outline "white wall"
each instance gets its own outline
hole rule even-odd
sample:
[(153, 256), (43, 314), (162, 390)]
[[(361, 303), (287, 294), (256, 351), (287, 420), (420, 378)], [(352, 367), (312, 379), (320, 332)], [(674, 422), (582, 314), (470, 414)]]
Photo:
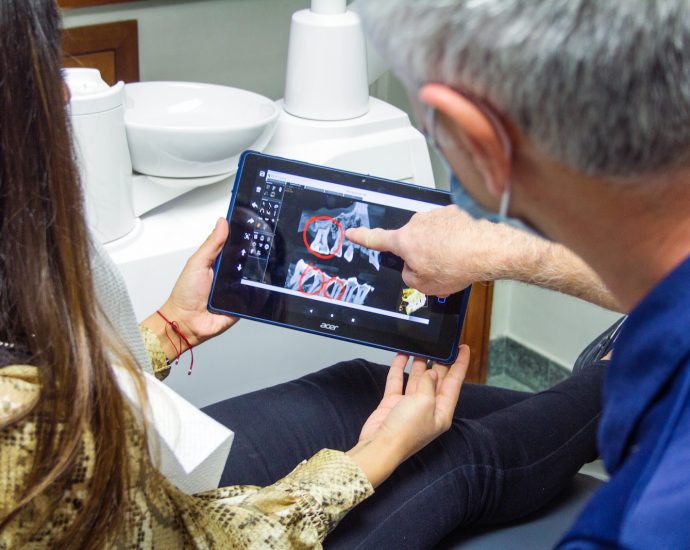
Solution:
[(152, 0), (63, 11), (64, 27), (70, 27), (137, 18), (139, 25), (140, 75), (142, 80), (178, 80), (210, 82), (249, 89), (276, 99), (283, 95), (289, 27), (292, 13), (309, 5), (309, 0)]
[(591, 340), (618, 319), (621, 315), (572, 297), (516, 282), (500, 281), (495, 286), (491, 337), (508, 336), (569, 369), (580, 352)]

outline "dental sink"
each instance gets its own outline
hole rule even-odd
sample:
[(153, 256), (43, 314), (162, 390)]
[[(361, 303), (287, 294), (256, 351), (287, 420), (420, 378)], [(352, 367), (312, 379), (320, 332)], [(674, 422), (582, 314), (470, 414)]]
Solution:
[(248, 149), (262, 150), (272, 137), (280, 112), (273, 101), (256, 93), (220, 85), (180, 82), (144, 82), (125, 85), (125, 124), (133, 168), (138, 173), (167, 178), (198, 178), (231, 172), (236, 167), (240, 152)]

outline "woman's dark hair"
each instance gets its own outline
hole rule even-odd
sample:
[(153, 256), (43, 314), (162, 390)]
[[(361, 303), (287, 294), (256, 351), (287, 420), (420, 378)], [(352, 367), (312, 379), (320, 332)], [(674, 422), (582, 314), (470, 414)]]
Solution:
[[(111, 368), (112, 338), (102, 325), (90, 271), (89, 244), (79, 179), (74, 159), (61, 72), (60, 15), (54, 0), (1, 0), (0, 5), (0, 340), (15, 343), (38, 369), (41, 396), (30, 413), (36, 421), (36, 439), (32, 469), (13, 505), (0, 505), (0, 531), (19, 515), (30, 511), (38, 532), (63, 496), (65, 484), (74, 475), (86, 441), (92, 434), (95, 451), (83, 501), (72, 503), (79, 510), (75, 521), (64, 528), (62, 540), (54, 541), (55, 547), (101, 547), (124, 527), (121, 522), (127, 504), (130, 463), (125, 428), (130, 417)], [(133, 361), (125, 356), (125, 367), (133, 372)]]

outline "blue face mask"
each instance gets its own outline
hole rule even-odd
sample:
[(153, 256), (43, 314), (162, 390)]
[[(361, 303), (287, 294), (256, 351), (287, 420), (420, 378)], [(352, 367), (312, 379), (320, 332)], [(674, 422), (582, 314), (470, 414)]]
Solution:
[(499, 213), (491, 211), (481, 205), (468, 193), (455, 174), (450, 170), (450, 189), (453, 202), (461, 209), (466, 212), (474, 219), (484, 219), (494, 223), (506, 223), (508, 218), (500, 215)]
[(503, 223), (515, 228), (537, 236), (546, 240), (552, 240), (534, 227), (527, 224), (518, 218), (507, 216), (507, 209), (510, 198), (510, 191), (506, 191), (501, 200), (501, 207), (500, 212), (496, 213), (489, 210), (478, 203), (466, 190), (455, 174), (450, 169), (450, 176), (451, 196), (453, 201), (458, 207), (466, 212), (474, 219), (484, 219), (493, 223)]

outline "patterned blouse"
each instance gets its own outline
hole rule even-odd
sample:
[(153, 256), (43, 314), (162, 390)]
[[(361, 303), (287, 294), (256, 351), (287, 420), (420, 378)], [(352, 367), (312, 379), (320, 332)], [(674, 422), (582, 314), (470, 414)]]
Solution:
[[(373, 493), (373, 488), (364, 474), (347, 455), (339, 451), (323, 450), (299, 465), (288, 475), (269, 487), (233, 486), (188, 496), (170, 483), (150, 461), (139, 456), (143, 434), (132, 415), (128, 429), (132, 460), (132, 482), (130, 503), (124, 512), (129, 530), (126, 540), (116, 534), (111, 546), (123, 548), (320, 548), (324, 538), (348, 511)], [(37, 420), (35, 414), (23, 415), (35, 405), (39, 395), (37, 368), (32, 366), (15, 365), (0, 368), (0, 519), (4, 516), (20, 494), (24, 481), (31, 470)], [(0, 548), (50, 548), (71, 523), (85, 494), (93, 468), (94, 441), (87, 433), (79, 459), (80, 467), (74, 469), (67, 487), (49, 521), (31, 540), (26, 540), (30, 526), (30, 507), (14, 518), (0, 534)], [(142, 327), (142, 333), (157, 376), (163, 378), (170, 372), (156, 335)], [(41, 507), (40, 496), (31, 505)]]

